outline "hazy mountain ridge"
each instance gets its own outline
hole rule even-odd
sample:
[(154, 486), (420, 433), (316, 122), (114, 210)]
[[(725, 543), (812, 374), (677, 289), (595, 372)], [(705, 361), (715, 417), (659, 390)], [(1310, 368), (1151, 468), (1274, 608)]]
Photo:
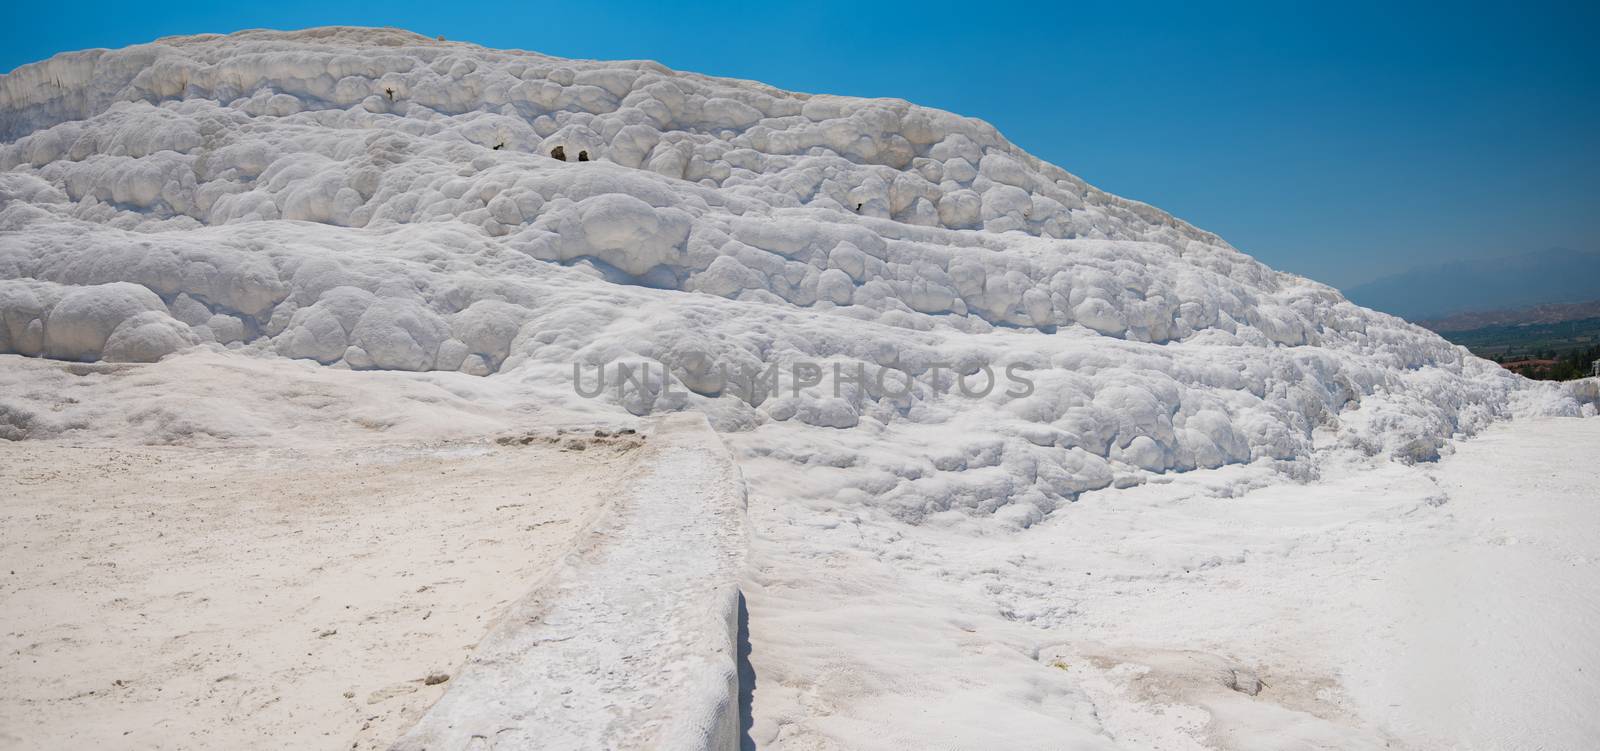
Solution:
[(1510, 309), (1466, 312), (1442, 318), (1419, 320), (1417, 324), (1437, 332), (1469, 331), (1492, 326), (1509, 326), (1529, 324), (1551, 324), (1600, 317), (1600, 299), (1586, 302), (1568, 303), (1555, 303)]
[(1550, 303), (1575, 303), (1600, 298), (1600, 252), (1551, 249), (1501, 257), (1469, 260), (1415, 268), (1346, 289), (1345, 294), (1353, 302), (1415, 321), (1442, 319), (1456, 314), (1503, 310)]

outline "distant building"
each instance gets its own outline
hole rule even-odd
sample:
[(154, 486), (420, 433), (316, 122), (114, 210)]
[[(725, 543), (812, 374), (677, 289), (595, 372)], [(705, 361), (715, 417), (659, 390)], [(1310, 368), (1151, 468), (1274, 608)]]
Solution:
[(1592, 377), (1600, 378), (1600, 359), (1596, 359), (1592, 364), (1591, 378)]

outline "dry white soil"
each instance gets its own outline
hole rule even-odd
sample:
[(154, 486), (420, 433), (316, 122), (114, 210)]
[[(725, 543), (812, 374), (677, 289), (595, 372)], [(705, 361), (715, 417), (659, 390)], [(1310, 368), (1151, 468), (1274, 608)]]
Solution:
[(142, 446), (132, 442), (0, 441), (0, 748), (379, 748), (387, 746), (442, 693), (454, 671), (508, 603), (531, 589), (615, 489), (635, 455), (627, 442), (584, 439), (587, 451), (570, 450), (573, 442), (501, 445), (491, 440), (381, 441), (376, 433), (364, 442), (344, 437), (337, 446), (292, 433), (242, 446)]

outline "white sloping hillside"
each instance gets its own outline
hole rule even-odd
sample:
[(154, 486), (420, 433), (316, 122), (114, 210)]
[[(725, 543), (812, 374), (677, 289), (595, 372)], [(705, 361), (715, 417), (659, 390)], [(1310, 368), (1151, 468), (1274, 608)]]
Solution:
[[(1593, 415), (1595, 387), (1528, 383), (1403, 320), (1354, 306), (1329, 287), (1265, 267), (1214, 236), (1146, 205), (1108, 195), (1021, 151), (984, 122), (895, 101), (816, 96), (668, 70), (656, 63), (573, 61), (436, 40), (395, 30), (332, 28), (170, 38), (132, 48), (65, 53), (0, 78), (0, 354), (143, 363), (196, 347), (360, 370), (426, 371), (482, 398), (575, 405), (574, 364), (587, 380), (604, 364), (614, 381), (590, 407), (636, 413), (702, 409), (749, 465), (753, 540), (752, 629), (758, 664), (811, 647), (777, 644), (762, 659), (761, 622), (819, 606), (808, 581), (849, 574), (858, 559), (897, 566), (895, 576), (861, 581), (889, 609), (892, 591), (932, 591), (952, 573), (936, 560), (896, 550), (956, 533), (1003, 557), (1007, 538), (1090, 490), (1168, 480), (1173, 472), (1249, 464), (1251, 483), (1316, 477), (1320, 453), (1332, 448), (1411, 461), (1437, 459), (1446, 441), (1516, 414)], [(47, 439), (96, 428), (46, 389), (0, 394), (0, 435)], [(764, 733), (832, 711), (817, 687), (857, 666), (810, 664), (766, 685)], [(1048, 573), (1023, 571), (980, 598), (1007, 620), (1051, 629), (1068, 617)], [(764, 399), (737, 399), (713, 372), (780, 367), (783, 390)], [(915, 377), (905, 393), (834, 381), (833, 364), (868, 381), (885, 366)], [(615, 388), (616, 363), (649, 366), (642, 383)], [(803, 362), (823, 366), (815, 385), (790, 370)], [(985, 367), (1002, 382), (982, 397), (962, 394), (985, 383)], [(1028, 394), (1009, 388), (1008, 367), (1032, 381)], [(892, 694), (907, 688), (858, 680), (860, 690)], [(819, 623), (815, 644), (850, 637)]]

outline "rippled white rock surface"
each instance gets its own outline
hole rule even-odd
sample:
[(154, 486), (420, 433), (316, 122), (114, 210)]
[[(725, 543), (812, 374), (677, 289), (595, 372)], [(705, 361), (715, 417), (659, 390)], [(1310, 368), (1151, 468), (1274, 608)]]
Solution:
[[(196, 346), (360, 370), (447, 371), (463, 395), (634, 413), (702, 409), (748, 462), (759, 567), (751, 584), (803, 588), (837, 561), (887, 555), (884, 543), (959, 530), (993, 538), (993, 548), (1089, 490), (1133, 486), (1183, 471), (1245, 464), (1276, 480), (1313, 478), (1329, 449), (1424, 462), (1451, 450), (1447, 442), (1514, 415), (1594, 415), (1595, 386), (1529, 383), (1411, 324), (1351, 304), (1329, 287), (1263, 266), (1217, 237), (1147, 205), (1109, 195), (1015, 147), (987, 123), (898, 101), (798, 94), (751, 82), (677, 73), (654, 63), (576, 61), (441, 41), (393, 30), (335, 28), (172, 38), (121, 50), (66, 53), (0, 78), (0, 354), (146, 363)], [(64, 436), (94, 426), (45, 391), (17, 389), (0, 396), (0, 432), (26, 437)], [(997, 608), (1047, 628), (1064, 617), (1044, 579), (1018, 581)], [(765, 398), (736, 398), (714, 368), (760, 372), (777, 365), (782, 387)], [(592, 403), (574, 393), (574, 365), (585, 379), (602, 369), (613, 379)], [(905, 586), (946, 576), (936, 562), (904, 557)], [(775, 588), (752, 598), (753, 624), (784, 606)], [(910, 389), (871, 387), (880, 367), (912, 377)], [(618, 388), (616, 366), (626, 362), (647, 376)], [(814, 532), (843, 525), (860, 533), (852, 543)], [(793, 677), (802, 695), (818, 675)]]

